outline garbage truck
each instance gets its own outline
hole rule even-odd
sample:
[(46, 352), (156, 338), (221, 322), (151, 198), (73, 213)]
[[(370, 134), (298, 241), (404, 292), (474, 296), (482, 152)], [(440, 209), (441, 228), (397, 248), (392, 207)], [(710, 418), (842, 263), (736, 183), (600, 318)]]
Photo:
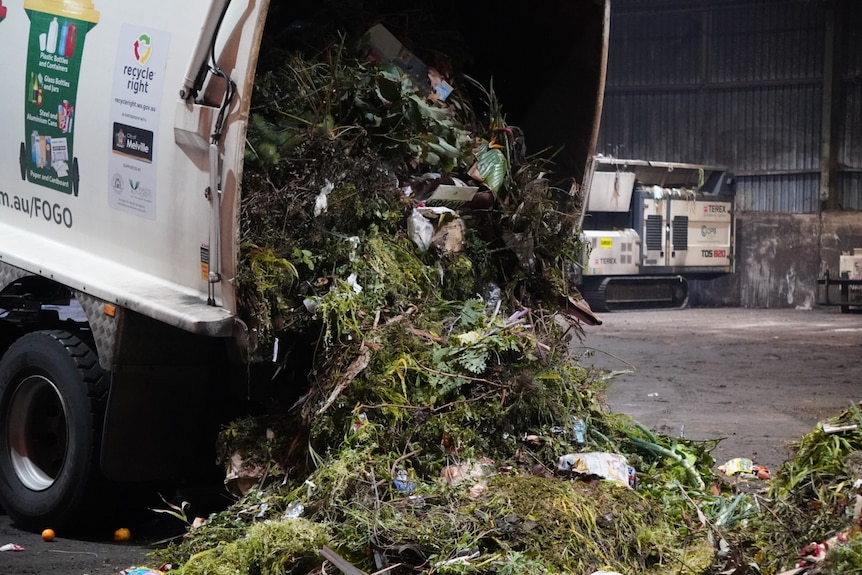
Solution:
[[(220, 428), (248, 402), (250, 373), (249, 328), (237, 312), (236, 277), (246, 135), (259, 55), (299, 26), (327, 24), (327, 2), (270, 2), (266, 0), (113, 0), (0, 0), (0, 353), (0, 505), (19, 526), (32, 530), (73, 524), (92, 512), (91, 498), (107, 486), (189, 481), (216, 468), (214, 442)], [(566, 143), (556, 162), (575, 179), (582, 179), (596, 140), (602, 100), (610, 6), (606, 0), (541, 1), (526, 11), (498, 6), (494, 10), (447, 0), (433, 3), (373, 2), (374, 15), (415, 17), (417, 10), (438, 10), (451, 28), (465, 31), (470, 76), (493, 84), (510, 117), (530, 135), (532, 148)], [(406, 46), (395, 44), (395, 59), (410, 53)]]

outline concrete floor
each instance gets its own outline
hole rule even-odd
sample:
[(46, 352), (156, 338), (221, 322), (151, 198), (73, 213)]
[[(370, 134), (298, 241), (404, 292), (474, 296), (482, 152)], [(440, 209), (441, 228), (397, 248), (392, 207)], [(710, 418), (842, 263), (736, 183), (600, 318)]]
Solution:
[(585, 328), (585, 339), (575, 350), (584, 355), (580, 363), (599, 369), (624, 372), (611, 378), (606, 396), (611, 411), (628, 414), (655, 431), (676, 436), (683, 428), (686, 437), (696, 440), (722, 439), (712, 453), (718, 465), (734, 457), (747, 457), (773, 470), (793, 454), (788, 445), (810, 431), (819, 421), (835, 415), (862, 399), (862, 314), (841, 314), (837, 308), (823, 307), (810, 310), (721, 308), (623, 312), (600, 314), (604, 325)]

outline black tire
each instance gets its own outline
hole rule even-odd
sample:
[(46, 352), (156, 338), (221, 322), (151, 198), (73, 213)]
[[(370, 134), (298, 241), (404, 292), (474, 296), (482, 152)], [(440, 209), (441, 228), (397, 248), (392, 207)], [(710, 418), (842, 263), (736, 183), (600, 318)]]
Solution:
[(99, 365), (96, 353), (78, 337), (65, 331), (42, 331), (27, 334), (13, 343), (0, 361), (0, 498), (0, 503), (18, 527), (36, 531), (49, 527), (56, 529), (73, 525), (82, 526), (83, 511), (90, 515), (96, 509), (84, 509), (98, 482), (98, 461), (100, 438), (109, 379)]

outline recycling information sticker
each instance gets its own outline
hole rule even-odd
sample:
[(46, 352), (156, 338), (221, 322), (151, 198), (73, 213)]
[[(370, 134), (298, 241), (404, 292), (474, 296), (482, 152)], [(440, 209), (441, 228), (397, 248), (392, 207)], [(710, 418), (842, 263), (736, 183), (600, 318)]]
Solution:
[(111, 106), (111, 156), (109, 160), (109, 203), (112, 208), (148, 219), (156, 219), (156, 173), (155, 150), (160, 112), (161, 97), (164, 80), (170, 37), (168, 33), (127, 24), (122, 27), (119, 41), (117, 62), (113, 78), (113, 94)]

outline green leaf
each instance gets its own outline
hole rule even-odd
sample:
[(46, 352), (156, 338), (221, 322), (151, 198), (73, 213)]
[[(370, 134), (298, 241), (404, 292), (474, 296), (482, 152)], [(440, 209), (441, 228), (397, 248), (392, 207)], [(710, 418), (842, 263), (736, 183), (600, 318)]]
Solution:
[(481, 374), (486, 370), (489, 353), (487, 349), (480, 347), (474, 347), (464, 351), (457, 360), (460, 365), (465, 369), (475, 374)]
[(377, 94), (380, 99), (387, 104), (398, 101), (402, 99), (400, 82), (392, 79), (388, 76), (381, 74), (378, 78), (376, 88)]
[(478, 157), (477, 169), (485, 184), (496, 194), (501, 188), (506, 176), (508, 169), (508, 162), (503, 152), (499, 149), (493, 148), (489, 148), (484, 150)]
[(441, 122), (449, 119), (451, 113), (447, 108), (431, 103), (426, 99), (415, 94), (411, 94), (409, 98), (413, 103), (424, 118)]
[(436, 152), (442, 156), (445, 156), (453, 158), (457, 158), (459, 154), (459, 150), (440, 137), (432, 137), (434, 136), (428, 138), (428, 145)]
[(460, 326), (467, 330), (473, 329), (481, 324), (485, 317), (485, 313), (484, 302), (480, 299), (475, 298), (465, 301), (461, 311), (460, 320)]
[(430, 166), (436, 166), (442, 163), (442, 158), (437, 154), (431, 150), (427, 150), (424, 156), (423, 162)]

